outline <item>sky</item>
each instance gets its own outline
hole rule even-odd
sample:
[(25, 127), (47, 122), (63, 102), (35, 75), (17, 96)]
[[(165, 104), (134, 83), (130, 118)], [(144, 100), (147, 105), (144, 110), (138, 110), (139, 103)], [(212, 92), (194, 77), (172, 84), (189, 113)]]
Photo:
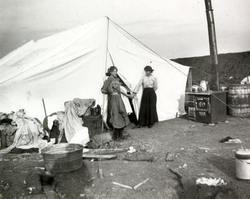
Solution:
[[(57, 32), (75, 27), (97, 19), (104, 16), (108, 16), (114, 21), (155, 51), (163, 57), (170, 58), (189, 57), (207, 55), (209, 54), (209, 48), (206, 17), (204, 0), (0, 0), (0, 57), (2, 57), (16, 48), (31, 40), (35, 40), (52, 34)], [(250, 51), (250, 0), (212, 0), (214, 12), (217, 37), (218, 53), (224, 53)]]

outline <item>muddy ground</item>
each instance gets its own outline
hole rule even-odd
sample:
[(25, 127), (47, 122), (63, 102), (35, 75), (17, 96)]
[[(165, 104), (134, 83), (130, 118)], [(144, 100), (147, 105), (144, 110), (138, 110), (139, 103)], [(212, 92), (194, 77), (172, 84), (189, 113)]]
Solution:
[[(17, 155), (11, 154), (0, 157), (0, 198), (79, 198), (108, 199), (131, 198), (142, 199), (163, 198), (170, 199), (185, 198), (190, 199), (217, 198), (231, 198), (250, 199), (250, 181), (240, 181), (235, 178), (235, 174), (234, 151), (241, 147), (241, 144), (226, 144), (219, 143), (219, 140), (227, 136), (235, 137), (242, 140), (244, 147), (250, 148), (250, 119), (228, 118), (228, 122), (216, 124), (215, 126), (211, 126), (198, 123), (184, 119), (176, 119), (159, 123), (150, 129), (146, 128), (134, 129), (126, 130), (130, 136), (125, 140), (114, 144), (120, 147), (127, 147), (131, 146), (154, 157), (154, 162), (140, 161), (127, 161), (123, 160), (124, 154), (119, 154), (117, 159), (98, 162), (94, 161), (84, 160), (83, 166), (80, 170), (70, 173), (57, 175), (51, 187), (44, 193), (35, 167), (43, 166), (43, 162), (42, 157), (38, 154), (21, 154)], [(196, 186), (195, 180), (201, 176), (220, 178), (224, 179), (228, 184), (221, 187), (204, 187)], [(142, 185), (136, 190), (124, 188), (113, 184), (112, 182), (116, 182), (131, 186), (133, 186), (148, 178), (149, 179), (146, 183)], [(173, 154), (172, 161), (165, 161), (166, 155), (169, 152)], [(102, 180), (98, 174), (98, 166), (102, 169), (104, 177)]]

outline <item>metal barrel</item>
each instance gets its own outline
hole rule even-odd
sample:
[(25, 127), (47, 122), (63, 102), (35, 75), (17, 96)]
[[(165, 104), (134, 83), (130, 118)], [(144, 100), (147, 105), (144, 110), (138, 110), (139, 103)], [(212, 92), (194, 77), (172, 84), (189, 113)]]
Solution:
[(57, 144), (46, 148), (42, 150), (42, 153), (46, 170), (51, 172), (52, 173), (61, 173), (68, 172), (80, 169), (82, 166), (82, 154), (83, 146), (78, 144), (69, 144), (64, 143), (60, 144)]

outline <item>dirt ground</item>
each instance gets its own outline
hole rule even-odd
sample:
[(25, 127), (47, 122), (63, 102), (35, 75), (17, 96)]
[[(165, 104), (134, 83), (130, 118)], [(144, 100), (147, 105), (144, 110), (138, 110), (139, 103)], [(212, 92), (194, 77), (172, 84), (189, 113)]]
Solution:
[[(250, 199), (250, 181), (243, 181), (235, 179), (235, 166), (234, 151), (242, 146), (250, 149), (250, 119), (233, 118), (229, 117), (227, 123), (220, 123), (212, 126), (183, 119), (176, 119), (159, 123), (150, 129), (146, 128), (134, 129), (127, 130), (129, 136), (126, 140), (116, 143), (117, 146), (124, 147), (132, 146), (136, 149), (152, 155), (154, 158), (154, 162), (140, 161), (127, 161), (123, 160), (124, 154), (119, 154), (117, 159), (98, 162), (94, 161), (85, 160), (82, 168), (77, 171), (65, 174), (60, 174), (56, 176), (50, 194), (43, 192), (39, 177), (35, 167), (43, 166), (43, 162), (42, 157), (38, 154), (20, 154), (18, 155), (10, 154), (0, 157), (0, 198), (65, 198), (122, 199), (130, 198), (143, 199), (161, 198), (172, 199), (184, 198), (191, 199), (215, 198)], [(225, 179), (227, 185), (220, 187), (201, 187), (196, 185), (195, 180), (200, 177), (212, 177)], [(230, 144), (220, 143), (219, 140), (227, 136), (229, 136), (241, 139), (243, 144)], [(126, 185), (133, 186), (145, 180), (149, 179), (146, 183), (141, 186), (137, 190), (124, 188), (113, 184), (113, 182), (121, 183)], [(167, 153), (173, 154), (173, 161), (166, 161), (165, 159)], [(102, 169), (104, 178), (100, 178), (97, 172), (99, 167)]]

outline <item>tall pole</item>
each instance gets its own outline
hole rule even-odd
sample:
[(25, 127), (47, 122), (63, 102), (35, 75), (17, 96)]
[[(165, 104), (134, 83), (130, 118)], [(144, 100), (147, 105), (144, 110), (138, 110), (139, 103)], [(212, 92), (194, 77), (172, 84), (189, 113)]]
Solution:
[(213, 90), (219, 90), (219, 82), (218, 63), (217, 46), (216, 37), (216, 33), (215, 28), (214, 17), (213, 13), (212, 4), (211, 0), (203, 0), (205, 1), (206, 11), (207, 20), (208, 30), (209, 41), (210, 53), (211, 72), (210, 85), (210, 89)]

